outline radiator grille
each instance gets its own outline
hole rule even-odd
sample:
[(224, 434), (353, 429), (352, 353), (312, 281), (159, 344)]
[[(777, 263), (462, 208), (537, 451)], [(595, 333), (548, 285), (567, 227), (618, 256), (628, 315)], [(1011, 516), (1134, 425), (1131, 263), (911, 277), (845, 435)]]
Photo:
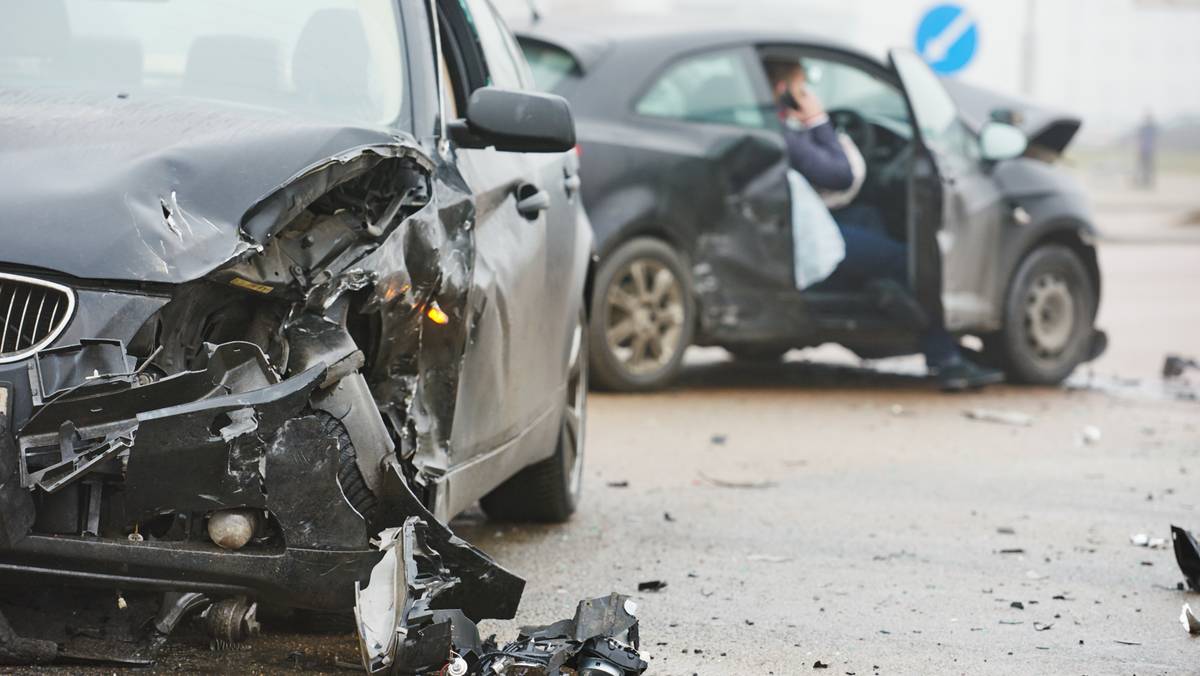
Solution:
[(0, 363), (20, 360), (44, 348), (54, 341), (64, 330), (74, 310), (74, 294), (68, 287), (28, 277), (0, 273)]

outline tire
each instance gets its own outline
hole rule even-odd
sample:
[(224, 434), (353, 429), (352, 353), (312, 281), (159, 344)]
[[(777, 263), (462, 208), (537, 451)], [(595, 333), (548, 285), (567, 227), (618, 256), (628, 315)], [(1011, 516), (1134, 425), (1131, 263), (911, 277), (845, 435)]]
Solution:
[(1045, 245), (1034, 250), (1020, 263), (1011, 281), (1004, 307), (1004, 329), (985, 339), (985, 351), (1006, 371), (1010, 382), (1038, 385), (1054, 385), (1062, 382), (1090, 355), (1094, 331), (1094, 322), (1098, 306), (1098, 293), (1094, 281), (1077, 254), (1063, 245)]
[(589, 362), (587, 321), (582, 311), (575, 328), (569, 353), (565, 404), (555, 451), (551, 457), (523, 469), (480, 500), (483, 510), (492, 519), (504, 521), (559, 523), (569, 520), (578, 507), (582, 489), (582, 472), (585, 442)]
[(627, 241), (606, 258), (596, 276), (590, 314), (589, 335), (592, 347), (591, 364), (594, 383), (602, 389), (627, 392), (656, 390), (666, 386), (678, 373), (683, 355), (693, 338), (695, 321), (695, 306), (689, 272), (680, 255), (663, 241), (644, 237)]
[(314, 414), (320, 422), (323, 435), (337, 440), (339, 452), (338, 463), (338, 479), (343, 493), (353, 508), (362, 516), (369, 521), (376, 515), (378, 504), (376, 497), (366, 484), (357, 463), (357, 454), (348, 431), (342, 422), (326, 411), (315, 411)]

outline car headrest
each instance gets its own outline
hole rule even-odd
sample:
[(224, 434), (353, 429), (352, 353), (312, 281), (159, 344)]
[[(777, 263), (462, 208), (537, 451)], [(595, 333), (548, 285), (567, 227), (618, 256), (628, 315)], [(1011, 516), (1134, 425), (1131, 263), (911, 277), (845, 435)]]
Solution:
[(314, 13), (305, 26), (298, 41), (293, 57), (292, 68), (295, 89), (300, 96), (311, 102), (320, 102), (320, 108), (353, 114), (362, 110), (369, 94), (368, 70), (370, 66), (367, 34), (360, 15), (356, 10), (342, 9), (324, 9)]
[(184, 90), (192, 94), (222, 98), (232, 95), (239, 100), (269, 100), (281, 96), (282, 70), (278, 44), (271, 40), (251, 37), (226, 35), (211, 35), (197, 38), (190, 47), (184, 78)]

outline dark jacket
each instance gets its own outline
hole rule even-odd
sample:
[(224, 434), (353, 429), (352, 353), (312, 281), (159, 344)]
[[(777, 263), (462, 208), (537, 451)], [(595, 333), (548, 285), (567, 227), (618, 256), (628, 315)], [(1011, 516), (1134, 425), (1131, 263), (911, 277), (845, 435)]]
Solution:
[(853, 169), (838, 139), (836, 131), (831, 123), (827, 120), (807, 129), (796, 129), (784, 124), (784, 136), (787, 146), (790, 165), (803, 176), (815, 189), (837, 191), (849, 189), (854, 181)]

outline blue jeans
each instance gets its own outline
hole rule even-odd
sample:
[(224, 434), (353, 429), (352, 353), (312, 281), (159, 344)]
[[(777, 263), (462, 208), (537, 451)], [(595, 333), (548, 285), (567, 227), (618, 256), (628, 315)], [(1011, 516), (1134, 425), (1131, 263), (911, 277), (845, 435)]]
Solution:
[[(821, 289), (835, 291), (862, 291), (872, 279), (890, 279), (908, 289), (908, 256), (906, 246), (887, 237), (880, 213), (872, 207), (855, 205), (833, 213), (846, 244), (846, 257), (830, 277), (820, 285)], [(930, 323), (920, 337), (919, 346), (928, 366), (935, 368), (962, 358), (957, 342), (944, 326), (944, 317), (938, 315), (929, 317)]]

